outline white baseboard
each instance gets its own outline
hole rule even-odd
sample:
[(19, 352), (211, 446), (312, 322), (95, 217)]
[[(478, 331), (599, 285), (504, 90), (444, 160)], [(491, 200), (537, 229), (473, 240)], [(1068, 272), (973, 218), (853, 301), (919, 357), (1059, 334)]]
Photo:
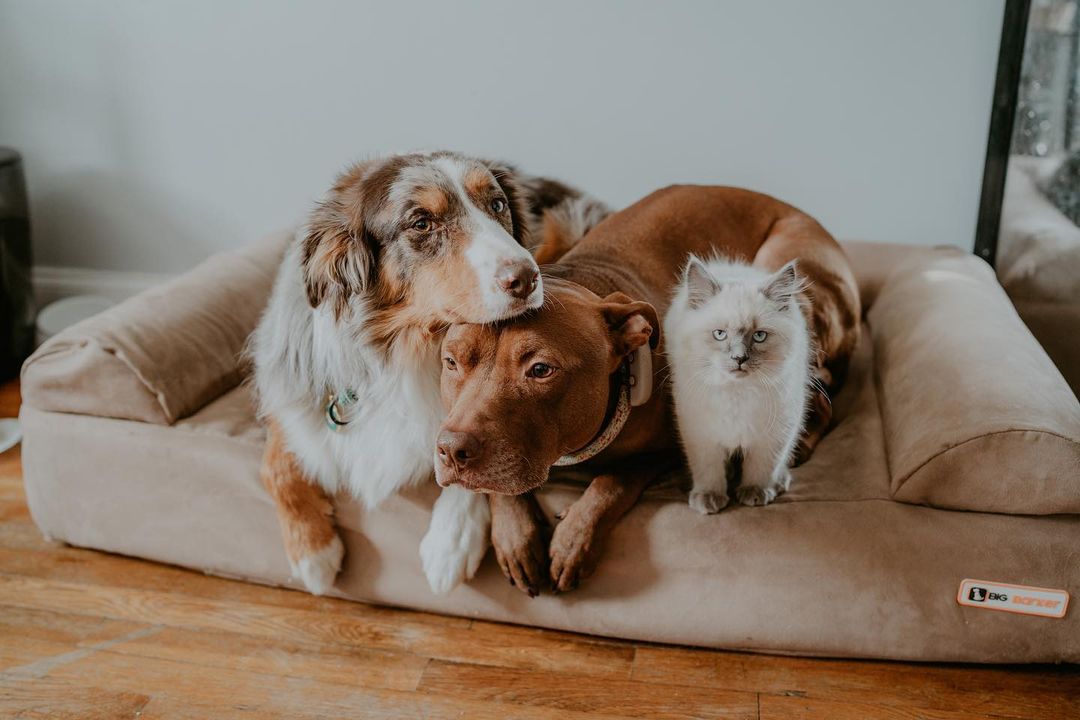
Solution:
[(166, 281), (174, 276), (168, 274), (106, 270), (50, 266), (33, 266), (32, 277), (35, 301), (39, 310), (57, 299), (78, 295), (93, 295), (119, 302), (148, 288)]

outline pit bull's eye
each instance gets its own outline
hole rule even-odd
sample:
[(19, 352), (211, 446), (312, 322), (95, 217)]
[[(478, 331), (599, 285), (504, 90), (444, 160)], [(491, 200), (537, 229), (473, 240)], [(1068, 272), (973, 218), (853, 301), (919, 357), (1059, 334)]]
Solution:
[(503, 199), (499, 198), (494, 198), (491, 202), (490, 206), (493, 213), (500, 214), (504, 212), (506, 208), (506, 203)]
[(727, 334), (725, 330), (718, 329), (713, 331), (713, 336), (716, 340), (721, 341), (725, 340), (727, 338)]
[(448, 370), (453, 371), (457, 368), (456, 362), (453, 358), (449, 357), (444, 357), (443, 359), (444, 367)]
[(544, 363), (534, 363), (529, 369), (527, 373), (529, 377), (540, 379), (550, 377), (554, 371), (553, 367)]
[(428, 232), (432, 227), (431, 221), (425, 218), (422, 218), (417, 220), (412, 224), (412, 228), (420, 232)]
[(755, 342), (759, 343), (764, 342), (768, 335), (769, 334), (765, 331), (760, 330), (753, 333), (752, 337)]

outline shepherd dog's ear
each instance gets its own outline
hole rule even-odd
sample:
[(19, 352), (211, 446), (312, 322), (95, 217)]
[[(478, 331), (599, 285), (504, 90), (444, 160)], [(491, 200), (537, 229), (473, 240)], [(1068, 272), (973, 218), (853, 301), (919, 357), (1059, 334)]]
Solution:
[(307, 227), (302, 256), (308, 300), (312, 307), (316, 307), (331, 298), (339, 312), (351, 296), (366, 293), (375, 279), (376, 243), (365, 229), (358, 212), (350, 212), (340, 198), (333, 198), (321, 204), (313, 211)]
[(317, 307), (331, 298), (339, 315), (352, 296), (368, 292), (375, 281), (378, 246), (374, 238), (365, 227), (363, 216), (363, 185), (365, 176), (371, 168), (370, 163), (363, 163), (355, 166), (338, 178), (327, 198), (315, 208), (309, 219), (303, 244), (302, 260), (308, 299), (312, 307)]
[(483, 160), (484, 165), (488, 167), (502, 191), (506, 195), (511, 216), (512, 230), (512, 235), (517, 242), (524, 247), (530, 248), (531, 242), (529, 226), (527, 219), (529, 210), (528, 193), (525, 187), (520, 182), (517, 170), (511, 165), (496, 161)]

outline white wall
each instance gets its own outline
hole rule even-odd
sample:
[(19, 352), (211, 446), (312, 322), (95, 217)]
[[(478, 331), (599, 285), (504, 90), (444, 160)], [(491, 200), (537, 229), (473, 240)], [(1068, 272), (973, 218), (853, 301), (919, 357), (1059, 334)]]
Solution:
[(565, 178), (620, 206), (674, 181), (737, 184), (772, 192), (816, 215), (837, 235), (898, 242), (972, 244), (1004, 0), (799, 0), (640, 2), (613, 0), (523, 2), (267, 2), (252, 0), (0, 0), (0, 142), (23, 151), (29, 176), (38, 264), (176, 272), (212, 253), (297, 221), (345, 163), (381, 151), (444, 147), (510, 159), (527, 168)]

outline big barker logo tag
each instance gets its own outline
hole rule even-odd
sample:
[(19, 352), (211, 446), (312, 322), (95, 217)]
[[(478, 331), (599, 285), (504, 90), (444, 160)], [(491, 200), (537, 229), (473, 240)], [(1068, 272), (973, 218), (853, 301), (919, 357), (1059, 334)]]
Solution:
[(961, 584), (956, 601), (961, 605), (1052, 618), (1063, 618), (1067, 609), (1069, 597), (1068, 591), (1009, 584), (978, 580), (964, 579)]

